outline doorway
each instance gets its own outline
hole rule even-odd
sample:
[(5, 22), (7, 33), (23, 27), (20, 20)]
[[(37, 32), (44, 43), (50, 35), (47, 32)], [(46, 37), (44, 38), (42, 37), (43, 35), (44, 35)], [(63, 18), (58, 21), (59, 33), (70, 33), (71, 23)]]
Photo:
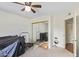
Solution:
[(72, 18), (65, 20), (65, 48), (72, 53), (74, 53), (74, 44), (73, 39), (74, 41), (73, 36), (73, 18)]
[(40, 45), (42, 47), (48, 48), (48, 21), (39, 21), (41, 22), (36, 22), (32, 23), (32, 37), (33, 41), (36, 45)]

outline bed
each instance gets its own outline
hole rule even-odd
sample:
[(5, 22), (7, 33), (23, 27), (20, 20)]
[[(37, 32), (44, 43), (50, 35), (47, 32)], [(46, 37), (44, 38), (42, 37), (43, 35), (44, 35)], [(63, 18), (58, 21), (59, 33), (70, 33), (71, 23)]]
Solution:
[(20, 36), (14, 35), (16, 36), (10, 36), (0, 37), (0, 57), (15, 57), (19, 56), (25, 52), (25, 40), (24, 36)]

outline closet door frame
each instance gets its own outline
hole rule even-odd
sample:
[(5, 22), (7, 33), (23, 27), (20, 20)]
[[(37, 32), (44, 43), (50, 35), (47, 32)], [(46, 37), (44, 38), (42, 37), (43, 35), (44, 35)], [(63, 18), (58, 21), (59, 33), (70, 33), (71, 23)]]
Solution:
[[(34, 43), (33, 39), (34, 41), (33, 36), (33, 29), (34, 31), (33, 26), (34, 24), (43, 23), (48, 22), (46, 23), (50, 23), (47, 21), (41, 21), (37, 22), (33, 22), (32, 25), (32, 42)], [(48, 28), (49, 28), (49, 27), (48, 26)], [(48, 30), (48, 32), (49, 32), (49, 31)]]

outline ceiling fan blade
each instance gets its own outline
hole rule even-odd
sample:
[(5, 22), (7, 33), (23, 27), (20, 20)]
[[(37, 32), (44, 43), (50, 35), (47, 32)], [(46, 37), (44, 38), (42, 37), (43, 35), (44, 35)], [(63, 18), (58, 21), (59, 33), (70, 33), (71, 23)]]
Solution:
[(14, 3), (22, 5), (24, 5), (24, 4), (17, 2), (12, 2)]
[(31, 10), (34, 14), (35, 13), (37, 12), (35, 10), (31, 8)]
[(25, 9), (26, 8), (22, 8), (21, 11), (24, 11)]
[(43, 7), (40, 5), (32, 5), (32, 7), (39, 8)]

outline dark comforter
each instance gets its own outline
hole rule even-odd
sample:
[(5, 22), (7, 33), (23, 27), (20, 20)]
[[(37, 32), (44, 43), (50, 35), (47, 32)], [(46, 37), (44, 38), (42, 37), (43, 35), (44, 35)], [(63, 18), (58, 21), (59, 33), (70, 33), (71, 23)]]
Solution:
[[(18, 56), (24, 53), (25, 51), (25, 41), (24, 37), (12, 36), (8, 36), (4, 37), (0, 37), (0, 55), (3, 57), (9, 57), (7, 56), (12, 57)], [(7, 53), (4, 51), (9, 51)]]

